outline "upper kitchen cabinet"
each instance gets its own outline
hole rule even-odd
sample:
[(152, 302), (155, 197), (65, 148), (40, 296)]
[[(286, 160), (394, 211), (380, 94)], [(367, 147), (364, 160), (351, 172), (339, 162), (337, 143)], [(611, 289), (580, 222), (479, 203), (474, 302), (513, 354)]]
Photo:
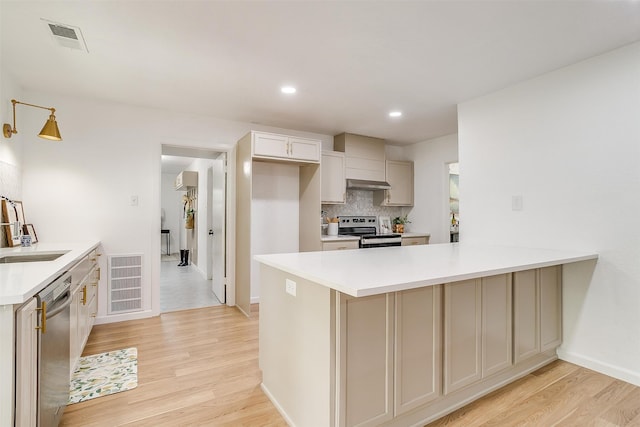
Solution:
[(321, 141), (317, 140), (290, 136), (255, 131), (251, 132), (252, 138), (252, 157), (256, 159), (318, 163), (320, 162)]
[(331, 151), (323, 151), (321, 163), (321, 199), (323, 204), (344, 204), (346, 201), (346, 189), (345, 166), (345, 154), (341, 152)]
[(198, 172), (192, 171), (183, 171), (176, 177), (175, 182), (175, 190), (186, 190), (190, 187), (197, 187), (198, 183)]
[(386, 163), (386, 180), (392, 188), (388, 190), (376, 191), (374, 194), (374, 203), (383, 206), (413, 206), (414, 202), (414, 166), (413, 162), (407, 161), (396, 161), (388, 160)]
[(383, 139), (376, 138), (346, 133), (343, 133), (338, 135), (334, 136), (334, 150), (344, 152), (346, 169), (345, 171), (346, 179), (350, 179), (376, 181), (385, 181), (385, 143)]

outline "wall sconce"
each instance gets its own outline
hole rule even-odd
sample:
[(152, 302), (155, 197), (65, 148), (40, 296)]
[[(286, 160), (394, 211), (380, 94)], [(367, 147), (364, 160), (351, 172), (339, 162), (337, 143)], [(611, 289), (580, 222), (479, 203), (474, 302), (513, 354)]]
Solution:
[(51, 113), (47, 121), (38, 136), (45, 139), (60, 141), (62, 140), (58, 127), (54, 113), (55, 113), (55, 108), (49, 108), (27, 103), (22, 102), (12, 99), (11, 101), (13, 105), (13, 127), (6, 122), (3, 126), (3, 134), (5, 138), (11, 138), (12, 135), (17, 133), (16, 124), (16, 104), (20, 104), (32, 107), (50, 110)]

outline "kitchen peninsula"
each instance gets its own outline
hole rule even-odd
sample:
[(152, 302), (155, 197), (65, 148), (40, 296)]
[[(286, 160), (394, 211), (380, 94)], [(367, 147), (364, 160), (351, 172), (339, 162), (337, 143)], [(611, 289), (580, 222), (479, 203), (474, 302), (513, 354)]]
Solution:
[(263, 389), (290, 424), (296, 426), (396, 426), (421, 425), (438, 418), (556, 359), (556, 349), (562, 341), (562, 282), (577, 280), (573, 271), (593, 268), (598, 254), (568, 251), (455, 244), (438, 244), (356, 250), (280, 254), (255, 256), (261, 264), (260, 339), (260, 367), (263, 372)]

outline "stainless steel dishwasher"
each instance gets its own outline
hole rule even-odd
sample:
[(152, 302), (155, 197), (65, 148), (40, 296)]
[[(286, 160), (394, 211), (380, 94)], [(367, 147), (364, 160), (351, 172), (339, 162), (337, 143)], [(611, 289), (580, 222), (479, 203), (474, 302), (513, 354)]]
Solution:
[(70, 381), (69, 377), (70, 367), (70, 307), (72, 299), (70, 287), (72, 278), (71, 273), (67, 272), (54, 281), (36, 296), (40, 312), (38, 346), (39, 350), (38, 379), (38, 427), (57, 427), (59, 423), (69, 398)]

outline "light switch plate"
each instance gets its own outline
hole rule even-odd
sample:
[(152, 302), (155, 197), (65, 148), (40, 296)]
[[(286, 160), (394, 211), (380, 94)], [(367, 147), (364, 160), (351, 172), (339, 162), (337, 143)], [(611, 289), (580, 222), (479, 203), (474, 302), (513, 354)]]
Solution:
[(297, 285), (296, 282), (289, 279), (286, 279), (285, 284), (285, 289), (287, 293), (295, 297), (296, 295), (296, 289)]
[(523, 199), (521, 195), (513, 195), (512, 198), (512, 211), (522, 211), (523, 209)]

